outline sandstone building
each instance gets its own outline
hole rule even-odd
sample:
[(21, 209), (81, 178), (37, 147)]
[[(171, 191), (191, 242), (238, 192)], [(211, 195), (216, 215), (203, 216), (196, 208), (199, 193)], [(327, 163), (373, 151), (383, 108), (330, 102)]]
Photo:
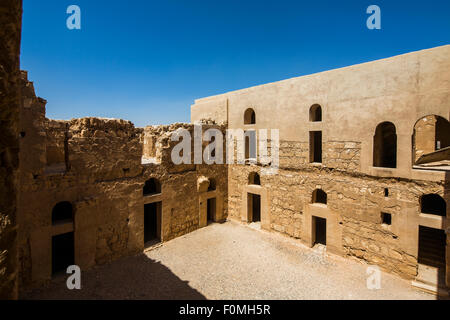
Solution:
[[(418, 285), (429, 289), (450, 286), (449, 205), (450, 195), (450, 45), (382, 60), (264, 85), (197, 100), (191, 109), (191, 123), (136, 128), (129, 120), (86, 118), (63, 121), (47, 119), (45, 115), (45, 100), (37, 97), (25, 71), (20, 75), (21, 103), (17, 108), (20, 121), (13, 124), (20, 141), (17, 205), (10, 202), (6, 212), (13, 218), (17, 212), (17, 228), (11, 222), (2, 233), (0, 249), (8, 255), (15, 250), (17, 230), (17, 260), (11, 258), (8, 271), (0, 275), (10, 277), (13, 284), (17, 272), (21, 290), (44, 283), (73, 263), (84, 269), (140, 252), (155, 243), (167, 241), (207, 225), (209, 220), (219, 222), (231, 219), (246, 223), (260, 224), (261, 228), (296, 238), (306, 246), (325, 245), (328, 252), (351, 258), (360, 259), (411, 280)], [(279, 174), (265, 175), (255, 151), (246, 146), (246, 164), (174, 164), (170, 156), (176, 144), (171, 138), (185, 128), (195, 137), (194, 123), (201, 123), (203, 132), (212, 127), (225, 133), (227, 129), (244, 129), (248, 137), (255, 137), (260, 129), (279, 130)], [(11, 182), (6, 191), (14, 192), (14, 166), (18, 165), (12, 161), (10, 171), (1, 171)], [(6, 262), (0, 252), (0, 268)], [(12, 140), (12, 150), (17, 150), (17, 141)]]
[(449, 236), (450, 170), (450, 51), (449, 45), (391, 58), (268, 84), (197, 100), (191, 109), (191, 122), (210, 117), (217, 122), (226, 122), (231, 129), (242, 128), (247, 132), (262, 129), (279, 129), (280, 143), (280, 169), (277, 175), (260, 175), (256, 184), (249, 180), (262, 169), (257, 165), (228, 165), (228, 218), (250, 223), (256, 213), (262, 228), (279, 232), (299, 239), (309, 247), (318, 242), (325, 244), (329, 252), (366, 261), (405, 278), (415, 280), (414, 284), (430, 289), (450, 284), (450, 240)]

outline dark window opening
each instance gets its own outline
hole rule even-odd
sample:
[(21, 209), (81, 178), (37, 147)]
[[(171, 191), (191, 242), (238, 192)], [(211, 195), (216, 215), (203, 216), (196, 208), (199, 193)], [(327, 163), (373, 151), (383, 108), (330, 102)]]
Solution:
[(244, 114), (244, 124), (256, 124), (256, 115), (254, 110), (250, 108), (246, 110)]
[(255, 172), (251, 172), (253, 173), (250, 173), (249, 178), (249, 184), (252, 185), (261, 185), (260, 178), (259, 174)]
[(430, 194), (426, 195), (423, 195), (420, 200), (421, 210), (422, 213), (432, 214), (445, 217), (446, 215), (446, 203), (444, 199), (440, 196), (436, 194)]
[(159, 242), (161, 239), (161, 233), (160, 235), (161, 230), (160, 225), (161, 227), (161, 212), (162, 202), (156, 202), (154, 203), (146, 204), (144, 207), (144, 243), (151, 241), (155, 241)]
[(65, 273), (68, 267), (75, 264), (74, 257), (74, 232), (58, 235), (52, 237), (52, 275), (60, 273)]
[(318, 122), (322, 121), (322, 109), (320, 105), (316, 104), (312, 106), (311, 107), (309, 113), (309, 120), (312, 122)]
[(313, 131), (311, 132), (310, 133), (310, 141), (309, 145), (310, 149), (310, 162), (313, 163), (321, 163), (322, 161), (322, 132), (320, 131)]
[(152, 195), (161, 193), (161, 186), (160, 182), (156, 179), (154, 178), (148, 179), (145, 183), (143, 190), (143, 194), (144, 196), (148, 195)]
[(392, 215), (388, 213), (381, 213), (382, 220), (382, 224), (389, 225), (393, 224), (392, 223)]
[(211, 179), (213, 178), (209, 179), (209, 182), (208, 191), (212, 191), (216, 190), (216, 183), (215, 179)]
[(324, 191), (320, 189), (315, 189), (312, 195), (312, 203), (318, 203), (327, 204), (327, 195)]
[(377, 167), (396, 168), (397, 164), (397, 140), (396, 129), (393, 123), (387, 122), (383, 122), (377, 126), (374, 138), (373, 153), (373, 166)]
[(52, 211), (52, 222), (53, 226), (55, 224), (73, 221), (73, 211), (72, 204), (69, 202), (66, 201), (56, 204)]
[(326, 245), (326, 219), (317, 217), (313, 217), (314, 237), (314, 244), (319, 244)]
[(387, 197), (389, 196), (389, 189), (388, 188), (384, 188), (384, 196)]
[(450, 146), (450, 122), (445, 119), (441, 117), (437, 117), (435, 130), (436, 144), (435, 149), (438, 150), (445, 148)]

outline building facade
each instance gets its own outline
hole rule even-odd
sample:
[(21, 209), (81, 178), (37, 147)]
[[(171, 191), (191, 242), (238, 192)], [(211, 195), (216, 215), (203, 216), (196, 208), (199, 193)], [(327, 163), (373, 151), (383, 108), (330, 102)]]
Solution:
[[(449, 210), (450, 196), (450, 123), (450, 45), (386, 59), (254, 87), (196, 100), (191, 109), (191, 122), (206, 118), (229, 124), (227, 128), (259, 133), (260, 129), (279, 129), (279, 172), (275, 175), (263, 175), (259, 163), (228, 166), (228, 218), (244, 222), (260, 221), (262, 228), (282, 233), (301, 240), (307, 246), (324, 243), (328, 251), (342, 256), (361, 259), (427, 287), (443, 287), (450, 282)], [(251, 175), (259, 174), (258, 184), (253, 183)]]

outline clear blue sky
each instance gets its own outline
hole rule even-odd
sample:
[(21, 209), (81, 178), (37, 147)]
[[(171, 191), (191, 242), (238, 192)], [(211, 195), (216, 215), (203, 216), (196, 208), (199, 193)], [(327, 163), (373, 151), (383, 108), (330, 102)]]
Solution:
[[(190, 106), (198, 98), (256, 85), (341, 67), (450, 43), (450, 0), (409, 1), (403, 0), (316, 0), (312, 1), (214, 0), (131, 0), (127, 1), (103, 0), (24, 0), (24, 5), (21, 68), (29, 71), (29, 79), (33, 81), (38, 95), (48, 100), (47, 117), (58, 119), (91, 116), (122, 118), (133, 121), (136, 126), (177, 122), (189, 122)], [(66, 26), (66, 8), (73, 3), (80, 6), (82, 14), (82, 30), (68, 30)], [(382, 30), (368, 30), (366, 8), (372, 4), (378, 5), (382, 12)]]

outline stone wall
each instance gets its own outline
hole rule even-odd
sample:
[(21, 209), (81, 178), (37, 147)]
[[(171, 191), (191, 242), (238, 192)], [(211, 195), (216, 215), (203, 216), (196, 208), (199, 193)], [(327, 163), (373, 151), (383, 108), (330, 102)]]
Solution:
[[(450, 215), (448, 193), (449, 170), (444, 160), (441, 165), (428, 168), (415, 166), (414, 162), (421, 154), (434, 151), (437, 139), (445, 147), (450, 136), (449, 109), (450, 47), (448, 45), (371, 62), (256, 86), (196, 100), (191, 109), (191, 121), (195, 122), (206, 117), (226, 122), (229, 129), (251, 131), (279, 129), (279, 174), (263, 176), (261, 165), (230, 165), (228, 169), (228, 217), (247, 223), (252, 222), (252, 206), (254, 199), (261, 201), (261, 228), (276, 231), (298, 239), (311, 248), (315, 243), (315, 222), (326, 219), (326, 244), (328, 252), (364, 260), (409, 279), (416, 277), (418, 265), (419, 225), (446, 232), (448, 241)], [(384, 145), (384, 149), (393, 148), (395, 139), (395, 149), (385, 150), (396, 157), (395, 167), (377, 167), (374, 162), (376, 128), (385, 121), (394, 124), (395, 132)], [(420, 197), (429, 194), (437, 194), (447, 201), (447, 214), (434, 215), (420, 212)], [(312, 203), (312, 194), (317, 188), (327, 193), (327, 203)], [(261, 173), (261, 185), (248, 184), (248, 176), (252, 171)], [(245, 113), (250, 108), (255, 112), (256, 122), (250, 124), (245, 121)], [(447, 245), (446, 285), (450, 284), (449, 246)], [(321, 107), (321, 119), (310, 119), (311, 110)], [(415, 130), (417, 139), (412, 139)], [(321, 149), (321, 154), (313, 152)], [(436, 118), (440, 121), (438, 128)]]
[[(248, 177), (251, 172), (261, 173), (261, 187), (268, 192), (268, 216), (269, 224), (267, 228), (301, 240), (306, 245), (311, 246), (311, 221), (306, 221), (315, 215), (312, 211), (316, 209), (312, 203), (312, 194), (315, 189), (323, 189), (327, 194), (327, 205), (319, 209), (324, 210), (328, 222), (332, 219), (338, 222), (334, 230), (328, 230), (330, 238), (327, 244), (331, 252), (344, 256), (354, 257), (379, 266), (388, 271), (409, 279), (416, 277), (417, 259), (417, 247), (413, 244), (417, 238), (414, 231), (418, 228), (418, 222), (420, 211), (420, 197), (424, 194), (434, 193), (446, 197), (445, 182), (407, 181), (396, 179), (385, 179), (356, 174), (350, 174), (326, 168), (312, 168), (308, 170), (288, 169), (280, 169), (277, 175), (262, 175), (259, 165), (234, 165), (229, 167), (229, 217), (242, 222), (243, 211), (247, 210), (245, 203), (245, 190), (247, 186)], [(392, 226), (383, 225), (381, 218), (381, 212), (392, 214)], [(385, 188), (388, 188), (389, 195), (385, 197)]]
[[(309, 247), (314, 245), (313, 218), (317, 216), (327, 219), (327, 251), (340, 255), (362, 260), (408, 279), (413, 279), (417, 276), (418, 256), (418, 226), (422, 223), (421, 218), (420, 197), (426, 194), (438, 194), (448, 201), (448, 179), (430, 181), (370, 176), (359, 172), (361, 143), (349, 141), (329, 141), (323, 143), (322, 163), (310, 164), (309, 159), (309, 144), (306, 142), (282, 141), (280, 143), (280, 169), (276, 175), (264, 175), (260, 165), (229, 165), (229, 185), (228, 212), (231, 219), (248, 223), (247, 193), (254, 193), (262, 195), (262, 210), (261, 225), (264, 229), (276, 231), (298, 239)], [(327, 205), (312, 203), (312, 196), (315, 189), (321, 189), (327, 193)], [(250, 186), (248, 182), (251, 172), (260, 174), (261, 186)], [(391, 214), (392, 224), (387, 226), (382, 220), (382, 213)]]
[[(224, 221), (227, 213), (227, 168), (223, 165), (188, 164), (174, 165), (171, 159), (172, 150), (178, 142), (170, 138), (181, 129), (187, 129), (193, 139), (194, 124), (182, 124), (137, 128), (129, 121), (112, 119), (87, 118), (67, 120), (51, 120), (45, 118), (45, 101), (35, 95), (32, 83), (27, 80), (27, 72), (22, 72), (23, 105), (20, 111), (22, 119), (21, 157), (27, 160), (20, 165), (19, 237), (20, 289), (25, 290), (31, 286), (40, 285), (52, 278), (52, 237), (67, 232), (74, 232), (75, 254), (75, 263), (85, 270), (95, 265), (107, 263), (124, 256), (136, 254), (144, 250), (144, 205), (154, 202), (161, 202), (162, 212), (160, 240), (165, 242), (206, 225), (206, 200), (215, 197), (218, 211), (213, 220)], [(52, 211), (55, 205), (64, 201), (70, 202), (74, 211), (74, 221), (61, 225), (52, 225)], [(152, 177), (161, 183), (161, 194), (143, 196), (144, 183)], [(215, 181), (215, 190), (198, 190), (198, 180)], [(212, 123), (205, 123), (202, 132), (210, 128), (224, 130), (224, 126), (218, 126)], [(148, 149), (145, 142), (150, 136), (153, 141), (153, 152)], [(148, 161), (149, 151), (154, 157), (154, 161)], [(195, 143), (191, 141), (192, 151)]]
[[(360, 159), (361, 143), (349, 141), (328, 141), (323, 143), (322, 156), (322, 163), (328, 167), (350, 172), (359, 171), (360, 165)], [(279, 153), (280, 167), (285, 168), (299, 169), (308, 167), (310, 163), (309, 152), (309, 142), (293, 141), (286, 141), (282, 140), (280, 143)], [(268, 149), (270, 152), (270, 147)]]
[(20, 103), (19, 64), (22, 11), (22, 1), (16, 0), (5, 0), (0, 3), (0, 119), (0, 299), (13, 299), (17, 297), (17, 236), (16, 221), (17, 173), (19, 162), (19, 143), (18, 139), (19, 133), (19, 109)]

